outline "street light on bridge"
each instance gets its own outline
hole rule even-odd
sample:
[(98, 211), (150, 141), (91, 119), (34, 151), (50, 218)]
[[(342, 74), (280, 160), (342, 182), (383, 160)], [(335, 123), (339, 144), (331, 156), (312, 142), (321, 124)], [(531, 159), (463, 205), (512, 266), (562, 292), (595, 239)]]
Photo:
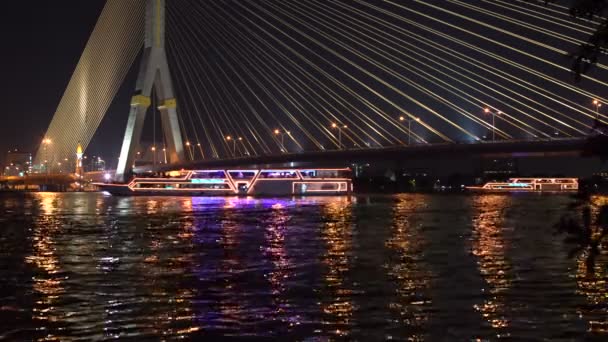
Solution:
[(192, 149), (192, 144), (188, 141), (187, 140), (185, 144), (187, 148), (190, 155), (191, 160), (195, 159), (194, 158), (194, 155)]
[(492, 116), (492, 141), (495, 141), (495, 119), (496, 115), (500, 115), (504, 114), (500, 111), (493, 112), (490, 108), (486, 107), (485, 109), (484, 107), (484, 113), (493, 115)]
[(274, 134), (280, 136), (281, 148), (281, 152), (287, 152), (287, 151), (284, 145), (284, 137), (287, 133), (287, 135), (291, 135), (291, 132), (289, 131), (280, 132), (282, 131), (278, 129), (274, 129)]
[(338, 145), (340, 151), (342, 148), (342, 141), (341, 143), (342, 135), (342, 131), (343, 129), (347, 129), (349, 127), (346, 125), (339, 124), (335, 123), (333, 123), (332, 122), (331, 127), (338, 130), (338, 139), (339, 143)]
[(236, 145), (236, 140), (231, 137), (233, 136), (227, 135), (225, 139), (233, 144), (232, 147), (232, 157), (235, 157)]
[(156, 163), (156, 148), (157, 147), (153, 146), (152, 145), (151, 150), (153, 153), (153, 164), (155, 167)]
[[(243, 148), (243, 151), (239, 153), (242, 155), (249, 155), (249, 151), (247, 149), (245, 145), (244, 139), (242, 137), (238, 137), (238, 140), (241, 144)], [(240, 151), (240, 148), (239, 149)]]
[(599, 109), (602, 105), (601, 101), (594, 99), (593, 102), (594, 106), (595, 104), (596, 114), (596, 123), (599, 122)]
[(197, 146), (199, 151), (201, 155), (201, 158), (204, 159), (205, 157), (203, 150), (201, 146), (201, 145), (200, 141), (198, 144), (197, 142)]
[(413, 121), (420, 122), (420, 118), (419, 117), (411, 118), (406, 119), (404, 116), (400, 116), (399, 119), (399, 121), (404, 122), (402, 121), (407, 121), (408, 125), (408, 145), (411, 145), (411, 137), (412, 133), (411, 128), (411, 122)]

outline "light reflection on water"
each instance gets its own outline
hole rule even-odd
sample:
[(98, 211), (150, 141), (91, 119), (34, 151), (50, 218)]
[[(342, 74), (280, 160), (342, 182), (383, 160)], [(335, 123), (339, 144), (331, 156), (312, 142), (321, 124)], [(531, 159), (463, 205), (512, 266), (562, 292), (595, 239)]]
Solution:
[(322, 304), (322, 310), (326, 317), (323, 322), (324, 325), (331, 327), (331, 333), (341, 336), (349, 336), (354, 304), (352, 300), (353, 290), (345, 278), (350, 270), (352, 254), (352, 209), (347, 201), (337, 199), (323, 206), (320, 214), (323, 222), (320, 234), (325, 246), (325, 254), (320, 258), (325, 269), (324, 280)]
[[(600, 333), (604, 334), (608, 337), (608, 253), (601, 254), (591, 271), (587, 268), (586, 261), (589, 251), (585, 250), (577, 259), (577, 271), (576, 276), (578, 288), (577, 293), (584, 295), (587, 299), (587, 303), (579, 309), (579, 314), (585, 318), (588, 323), (588, 331)], [(598, 217), (600, 207), (608, 205), (608, 197), (593, 197), (591, 200), (592, 218)], [(596, 219), (592, 219), (592, 232), (591, 236), (595, 239), (600, 238), (601, 230)], [(604, 245), (604, 253), (608, 248), (608, 240)]]
[[(485, 195), (474, 196), (406, 195), (379, 197), (336, 197), (265, 199), (229, 197), (111, 197), (98, 194), (60, 194), (43, 193), (28, 195), (0, 195), (0, 290), (0, 337), (16, 340), (50, 340), (136, 338), (170, 339), (233, 336), (274, 337), (284, 339), (345, 339), (450, 340), (493, 339), (504, 337), (540, 339), (563, 338), (608, 338), (608, 300), (606, 252), (601, 256), (590, 274), (585, 267), (584, 253), (577, 259), (568, 258), (568, 248), (551, 228), (572, 202), (568, 197)], [(608, 199), (595, 197), (592, 203), (596, 209)]]
[(397, 332), (399, 339), (415, 341), (425, 340), (432, 309), (432, 300), (429, 294), (429, 290), (433, 276), (428, 264), (424, 258), (424, 252), (429, 246), (429, 242), (423, 234), (418, 212), (424, 210), (424, 201), (412, 201), (406, 197), (400, 197), (393, 207), (393, 220), (392, 234), (386, 243), (387, 247), (395, 253), (392, 261), (386, 265), (388, 274), (395, 282), (395, 299), (390, 303), (389, 308), (395, 315), (394, 321), (406, 328), (401, 333)]
[[(507, 308), (506, 297), (511, 286), (511, 268), (505, 255), (507, 247), (504, 236), (506, 230), (511, 228), (504, 226), (504, 210), (510, 207), (511, 196), (489, 195), (475, 198), (473, 203), (474, 209), (472, 244), (472, 253), (476, 256), (480, 274), (487, 285), (487, 289), (484, 288), (484, 302), (474, 306), (482, 315), (492, 327), (499, 331), (506, 331), (510, 323), (505, 312)], [(502, 336), (498, 332), (496, 336)]]

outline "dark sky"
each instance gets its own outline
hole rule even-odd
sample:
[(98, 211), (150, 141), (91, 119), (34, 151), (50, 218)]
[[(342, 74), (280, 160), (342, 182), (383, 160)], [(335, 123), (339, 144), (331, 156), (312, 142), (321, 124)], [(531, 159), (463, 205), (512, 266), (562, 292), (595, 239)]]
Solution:
[(0, 65), (3, 82), (2, 91), (2, 125), (0, 125), (0, 163), (8, 149), (35, 150), (52, 117), (105, 2), (101, 0), (92, 0), (30, 1), (20, 0), (18, 1), (4, 1), (0, 17), (0, 29), (3, 47), (0, 57)]

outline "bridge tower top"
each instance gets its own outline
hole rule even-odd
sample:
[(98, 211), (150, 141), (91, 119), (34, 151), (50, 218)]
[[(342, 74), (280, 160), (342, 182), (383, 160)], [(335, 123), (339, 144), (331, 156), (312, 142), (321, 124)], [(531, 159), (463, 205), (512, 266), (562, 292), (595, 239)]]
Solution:
[(164, 49), (165, 45), (165, 0), (147, 0), (145, 22), (145, 35), (144, 48), (153, 48)]
[[(115, 177), (117, 181), (123, 182), (128, 180), (139, 144), (147, 111), (152, 102), (151, 96), (156, 95), (158, 107), (160, 114), (166, 148), (170, 162), (174, 164), (184, 160), (184, 148), (176, 110), (177, 102), (174, 96), (173, 84), (165, 50), (165, 10), (166, 0), (146, 0), (146, 6), (144, 48), (135, 93), (131, 102), (131, 107)], [(153, 148), (153, 153), (161, 149)]]

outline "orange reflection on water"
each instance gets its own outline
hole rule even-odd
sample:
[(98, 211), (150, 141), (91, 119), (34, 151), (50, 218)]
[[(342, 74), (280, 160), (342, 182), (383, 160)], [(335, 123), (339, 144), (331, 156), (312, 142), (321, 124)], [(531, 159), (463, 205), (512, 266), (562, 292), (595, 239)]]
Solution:
[(160, 204), (158, 200), (151, 199), (147, 199), (146, 202), (146, 214), (149, 215), (155, 214), (159, 212), (160, 206)]
[[(137, 232), (133, 241), (128, 241), (131, 247), (139, 250), (137, 257), (142, 261), (129, 260), (128, 264), (134, 268), (130, 272), (146, 274), (147, 283), (135, 284), (129, 295), (153, 298), (156, 306), (161, 309), (152, 311), (148, 316), (138, 317), (138, 320), (146, 322), (138, 331), (143, 335), (149, 334), (171, 338), (183, 339), (200, 329), (196, 324), (192, 302), (197, 292), (185, 282), (174, 282), (177, 277), (190, 273), (194, 268), (193, 253), (188, 252), (192, 249), (195, 226), (192, 216), (187, 214), (192, 212), (192, 199), (184, 197), (173, 199), (133, 198), (133, 205), (139, 205), (146, 209), (146, 215), (141, 217), (134, 228)], [(174, 211), (185, 214), (183, 217), (170, 214)], [(114, 324), (111, 320), (107, 320), (109, 325)]]
[[(588, 270), (586, 262), (589, 252), (588, 246), (585, 251), (578, 256), (577, 263), (576, 276), (578, 289), (577, 293), (584, 295), (587, 299), (589, 305), (580, 309), (579, 314), (585, 318), (588, 322), (588, 331), (594, 333), (604, 335), (608, 333), (608, 242), (604, 237), (603, 246), (599, 246), (601, 254), (596, 258), (593, 270)], [(591, 237), (595, 240), (600, 239), (601, 235), (602, 229), (596, 221), (601, 207), (608, 205), (608, 196), (595, 196), (591, 198), (592, 219), (592, 223), (591, 227), (592, 231)]]
[(486, 298), (483, 303), (474, 306), (490, 324), (494, 328), (498, 329), (509, 327), (509, 321), (505, 318), (506, 304), (505, 294), (511, 287), (511, 266), (505, 257), (506, 246), (503, 234), (503, 211), (511, 205), (511, 197), (502, 195), (486, 195), (474, 197), (474, 208), (478, 213), (474, 213), (472, 243), (472, 253), (476, 256), (479, 270), (489, 289), (486, 293)]
[(418, 195), (411, 196), (407, 195), (399, 198), (393, 209), (393, 225), (391, 237), (386, 242), (387, 247), (395, 252), (394, 262), (390, 262), (386, 265), (388, 275), (394, 279), (397, 285), (396, 292), (396, 300), (389, 304), (390, 309), (396, 312), (397, 316), (396, 320), (414, 331), (406, 338), (411, 341), (423, 341), (426, 337), (422, 332), (429, 319), (429, 313), (432, 303), (427, 293), (430, 288), (430, 283), (433, 276), (426, 263), (422, 259), (423, 252), (428, 246), (428, 242), (421, 231), (421, 227), (416, 226), (414, 219), (415, 211), (420, 207), (425, 205), (425, 200)]
[(325, 282), (330, 296), (329, 301), (324, 301), (321, 303), (323, 312), (328, 315), (331, 322), (324, 323), (341, 326), (332, 332), (340, 336), (346, 336), (350, 334), (350, 324), (354, 309), (352, 297), (353, 291), (345, 282), (345, 278), (350, 269), (350, 255), (352, 248), (352, 207), (350, 201), (344, 198), (336, 198), (336, 201), (331, 201), (322, 207), (322, 214), (324, 221), (324, 225), (321, 232), (323, 241), (324, 239), (327, 249), (321, 261), (327, 266), (327, 273), (325, 276)]
[[(276, 314), (280, 320), (285, 321), (289, 319), (285, 315), (290, 304), (286, 294), (286, 283), (290, 275), (289, 271), (290, 263), (285, 246), (285, 233), (286, 225), (291, 217), (280, 202), (271, 206), (272, 210), (271, 215), (265, 223), (265, 236), (267, 243), (266, 253), (268, 257), (273, 265), (273, 269), (268, 273), (267, 278), (270, 283), (273, 300)], [(290, 321), (290, 325), (299, 324), (297, 321)]]
[[(179, 229), (178, 237), (183, 240), (190, 240), (194, 237), (194, 233), (196, 229), (195, 223), (191, 216), (187, 216), (185, 221), (181, 223), (180, 231)], [(183, 198), (180, 203), (180, 213), (191, 214), (193, 213), (193, 207), (192, 198)]]
[[(25, 258), (26, 263), (34, 265), (38, 270), (37, 274), (32, 278), (33, 282), (33, 291), (38, 294), (38, 298), (35, 303), (33, 309), (32, 319), (49, 322), (58, 322), (63, 319), (62, 315), (57, 311), (56, 306), (61, 296), (65, 291), (62, 285), (63, 278), (58, 276), (61, 271), (60, 263), (58, 258), (56, 249), (55, 236), (60, 233), (62, 224), (54, 215), (58, 199), (57, 194), (51, 193), (40, 193), (36, 195), (40, 201), (40, 205), (41, 215), (37, 219), (33, 227), (33, 243), (32, 254)], [(47, 335), (38, 340), (59, 340), (62, 338), (49, 332)]]

